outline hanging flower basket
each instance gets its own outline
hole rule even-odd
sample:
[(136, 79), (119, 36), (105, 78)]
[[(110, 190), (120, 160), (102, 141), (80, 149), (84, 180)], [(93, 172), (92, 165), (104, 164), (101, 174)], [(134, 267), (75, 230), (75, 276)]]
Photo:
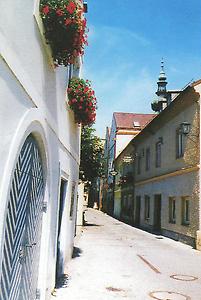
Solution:
[(84, 54), (84, 46), (87, 45), (87, 37), (86, 20), (83, 16), (83, 5), (82, 1), (70, 0), (40, 0), (40, 14), (44, 25), (45, 33), (45, 37), (47, 42), (50, 46), (52, 51), (52, 55), (55, 63), (55, 65), (62, 65), (66, 66), (74, 63), (77, 57)]
[(70, 107), (73, 111), (75, 116), (75, 122), (79, 124), (88, 125), (95, 123), (97, 103), (94, 91), (92, 89), (89, 81), (78, 78), (72, 78), (69, 83), (69, 86), (67, 90), (68, 94), (68, 99), (69, 99), (68, 103)]

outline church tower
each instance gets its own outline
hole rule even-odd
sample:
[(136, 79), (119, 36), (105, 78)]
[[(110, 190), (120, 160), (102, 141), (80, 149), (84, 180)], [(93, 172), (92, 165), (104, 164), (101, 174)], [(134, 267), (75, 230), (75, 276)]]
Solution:
[(167, 83), (167, 79), (164, 68), (164, 62), (162, 58), (161, 64), (161, 68), (158, 79), (157, 83), (158, 87), (157, 92), (156, 90), (156, 95), (159, 97), (153, 101), (151, 105), (152, 109), (153, 110), (157, 112), (161, 112), (169, 103), (169, 95), (166, 89)]
[(164, 69), (164, 62), (162, 58), (161, 65), (161, 69), (158, 79), (158, 83), (157, 81), (158, 88), (157, 93), (156, 91), (157, 96), (164, 98), (166, 98), (167, 94), (166, 87), (167, 83), (167, 79)]

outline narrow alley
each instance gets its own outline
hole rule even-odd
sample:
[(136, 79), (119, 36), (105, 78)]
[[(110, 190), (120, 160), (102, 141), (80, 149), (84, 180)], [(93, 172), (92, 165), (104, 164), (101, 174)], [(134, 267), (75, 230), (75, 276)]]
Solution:
[(83, 227), (82, 232), (75, 242), (74, 257), (68, 265), (67, 276), (64, 286), (57, 289), (52, 299), (61, 300), (95, 300), (128, 299), (147, 300), (151, 299), (168, 300), (201, 300), (201, 294), (200, 290), (201, 280), (201, 268), (197, 267), (201, 264), (201, 253), (187, 245), (181, 243), (161, 236), (154, 235), (132, 227), (121, 222), (97, 210), (88, 209), (85, 215), (86, 225)]

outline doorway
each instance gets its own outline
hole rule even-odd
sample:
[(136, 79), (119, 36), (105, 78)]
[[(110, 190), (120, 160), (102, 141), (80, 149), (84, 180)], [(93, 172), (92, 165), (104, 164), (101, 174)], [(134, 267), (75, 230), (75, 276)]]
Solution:
[(140, 220), (141, 204), (141, 196), (136, 196), (136, 200), (135, 215), (135, 224), (137, 227), (140, 226)]
[(42, 162), (38, 144), (33, 135), (29, 135), (23, 145), (17, 160), (12, 177), (7, 209), (5, 229), (5, 238), (3, 248), (2, 270), (0, 282), (0, 300), (12, 299), (19, 300), (32, 300), (36, 299), (36, 295), (38, 276), (40, 249), (43, 207), (44, 191), (44, 178)]
[(155, 194), (154, 197), (154, 228), (152, 229), (158, 233), (162, 232), (161, 231), (161, 194)]
[(63, 215), (65, 204), (66, 195), (67, 189), (67, 182), (66, 180), (62, 178), (60, 184), (60, 190), (59, 209), (58, 221), (57, 244), (57, 254), (56, 267), (55, 278), (56, 286), (58, 283), (60, 278), (63, 274), (64, 263), (64, 259), (60, 244), (61, 244), (61, 228)]

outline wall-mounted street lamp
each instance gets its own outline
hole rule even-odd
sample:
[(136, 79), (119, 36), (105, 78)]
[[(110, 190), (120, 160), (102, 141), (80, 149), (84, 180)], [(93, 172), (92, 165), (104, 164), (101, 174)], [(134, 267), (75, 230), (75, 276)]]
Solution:
[(182, 134), (187, 135), (185, 134), (189, 134), (190, 130), (190, 125), (192, 125), (188, 122), (182, 122), (180, 125), (180, 129)]
[(110, 173), (110, 175), (114, 176), (118, 175), (118, 172), (114, 170), (112, 170), (108, 173)]

